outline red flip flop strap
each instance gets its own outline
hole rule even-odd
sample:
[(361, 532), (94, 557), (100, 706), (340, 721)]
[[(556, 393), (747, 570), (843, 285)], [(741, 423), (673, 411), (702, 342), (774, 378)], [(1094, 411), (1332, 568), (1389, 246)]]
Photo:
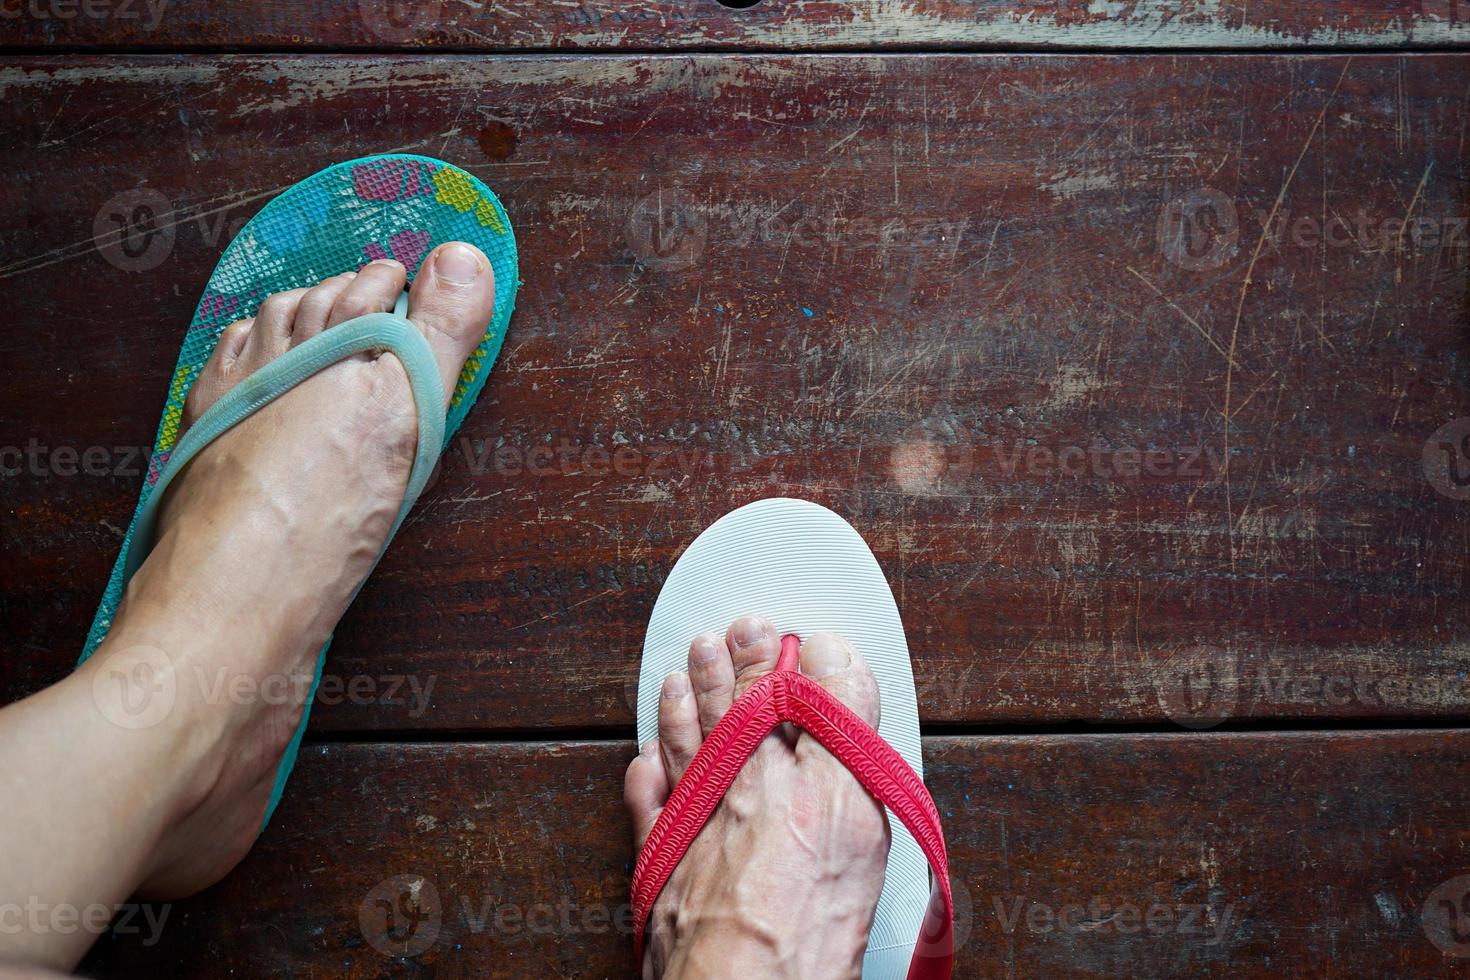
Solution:
[(948, 980), (953, 960), (952, 898), (944, 839), (937, 810), (921, 779), (875, 730), (815, 682), (791, 670), (779, 670), (763, 678), (740, 698), (706, 739), (665, 806), (638, 857), (633, 876), (633, 903), (636, 957), (642, 962), (646, 927), (653, 905), (667, 880), (761, 741), (776, 725), (789, 720), (811, 734), (855, 775), (864, 788), (899, 818), (923, 850), (933, 872), (934, 885), (908, 976), (910, 980)]
[(951, 975), (953, 955), (953, 903), (947, 863), (947, 852), (938, 810), (923, 782), (903, 758), (878, 732), (813, 680), (799, 674), (785, 674), (787, 705), (777, 707), (778, 717), (794, 723), (812, 735), (855, 776), (869, 793), (898, 817), (922, 849), (933, 872), (931, 894), (908, 974), (909, 980), (947, 980)]
[(736, 701), (706, 739), (674, 789), (637, 857), (633, 877), (632, 900), (635, 928), (635, 948), (639, 964), (642, 960), (645, 928), (653, 906), (664, 885), (740, 771), (765, 736), (778, 724), (773, 693), (779, 674), (772, 673), (761, 679)]

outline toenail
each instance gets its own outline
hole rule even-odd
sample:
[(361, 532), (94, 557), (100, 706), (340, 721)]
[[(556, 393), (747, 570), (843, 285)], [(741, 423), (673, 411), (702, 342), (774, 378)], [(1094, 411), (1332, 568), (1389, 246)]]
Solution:
[(690, 682), (688, 676), (681, 672), (676, 672), (667, 676), (664, 681), (662, 691), (663, 699), (675, 699), (682, 698), (690, 692)]
[(463, 245), (445, 245), (434, 258), (434, 274), (446, 282), (451, 282), (458, 287), (466, 287), (473, 284), (481, 272), (478, 256)]
[(732, 635), (737, 646), (743, 649), (770, 637), (770, 627), (764, 621), (754, 617), (748, 617), (737, 621), (732, 628)]
[(451, 244), (444, 247), (435, 257), (435, 272), (438, 277), (450, 283), (458, 285), (469, 285), (474, 283), (481, 273), (481, 264), (477, 255), (466, 246), (457, 244)]
[(836, 673), (847, 668), (851, 662), (850, 653), (845, 642), (835, 638), (824, 638), (818, 637), (809, 642), (802, 654), (801, 664), (803, 673), (809, 677), (818, 678)]
[(715, 661), (719, 653), (719, 647), (717, 639), (707, 634), (703, 634), (696, 638), (693, 645), (693, 660), (700, 665), (707, 665)]
[(402, 264), (392, 259), (376, 259), (366, 264), (369, 266), (401, 267)]

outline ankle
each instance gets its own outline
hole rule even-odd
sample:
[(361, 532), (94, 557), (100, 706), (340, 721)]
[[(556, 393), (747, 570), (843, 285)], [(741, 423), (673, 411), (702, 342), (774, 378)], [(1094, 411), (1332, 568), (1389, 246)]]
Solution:
[[(273, 745), (274, 732), (294, 733), (294, 725), (261, 724), (262, 708), (281, 707), (297, 717), (310, 690), (311, 676), (262, 675), (259, 653), (248, 650), (239, 633), (209, 628), (167, 608), (150, 608), (146, 602), (125, 603), (108, 637), (81, 670), (99, 713), (117, 729), (119, 739), (148, 760), (148, 773), (166, 822), (180, 820), (207, 798), (228, 772), (232, 781), (266, 776), (285, 745)], [(243, 755), (237, 749), (243, 743), (252, 749)]]
[(53, 689), (63, 702), (75, 705), (70, 739), (91, 747), (89, 765), (108, 800), (109, 819), (126, 826), (130, 861), (125, 875), (125, 891), (131, 893), (148, 869), (151, 856), (175, 827), (201, 800), (199, 787), (208, 782), (221, 754), (210, 735), (185, 722), (173, 695), (178, 683), (173, 665), (160, 648), (129, 636), (110, 636), (84, 664)]

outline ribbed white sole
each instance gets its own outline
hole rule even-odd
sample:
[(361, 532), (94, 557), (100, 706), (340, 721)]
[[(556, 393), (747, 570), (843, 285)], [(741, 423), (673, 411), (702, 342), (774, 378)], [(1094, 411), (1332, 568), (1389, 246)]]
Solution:
[[(734, 619), (751, 613), (767, 617), (779, 631), (805, 637), (820, 631), (838, 632), (853, 642), (875, 674), (882, 699), (879, 732), (919, 775), (923, 775), (917, 705), (910, 658), (901, 619), (886, 578), (863, 538), (840, 516), (810, 501), (773, 497), (747, 505), (724, 516), (698, 536), (677, 561), (657, 599), (646, 634), (638, 687), (637, 728), (640, 745), (658, 734), (658, 706), (662, 681), (670, 672), (686, 669), (690, 641), (701, 632), (723, 633)], [(890, 817), (893, 841), (863, 973), (865, 980), (901, 980), (906, 974), (930, 892), (928, 865), (920, 848), (902, 824)]]

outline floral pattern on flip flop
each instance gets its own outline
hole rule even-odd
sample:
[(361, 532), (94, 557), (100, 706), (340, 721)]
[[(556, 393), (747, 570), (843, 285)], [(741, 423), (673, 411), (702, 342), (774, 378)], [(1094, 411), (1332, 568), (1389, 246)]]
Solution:
[(369, 242), (363, 249), (364, 262), (392, 258), (409, 270), (415, 270), (430, 250), (432, 237), (428, 231), (401, 231), (388, 239), (386, 247), (378, 242)]
[(359, 165), (352, 168), (353, 189), (359, 198), (366, 201), (392, 202), (427, 194), (432, 192), (430, 178), (438, 169), (424, 161), (401, 159), (390, 159)]

